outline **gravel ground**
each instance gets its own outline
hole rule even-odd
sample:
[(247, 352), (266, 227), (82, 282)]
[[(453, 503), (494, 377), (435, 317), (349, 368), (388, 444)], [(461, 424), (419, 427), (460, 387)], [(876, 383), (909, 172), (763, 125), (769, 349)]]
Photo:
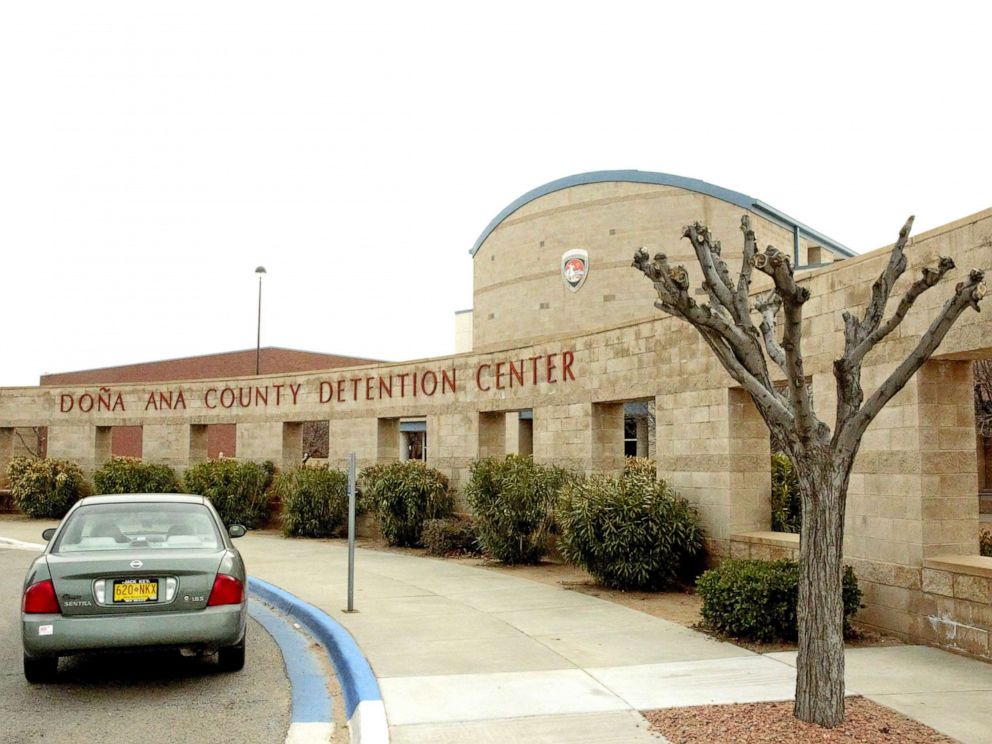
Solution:
[(892, 710), (861, 697), (851, 697), (846, 699), (846, 722), (833, 730), (798, 721), (793, 716), (793, 702), (785, 702), (703, 706), (643, 712), (655, 731), (662, 734), (673, 744), (711, 744), (715, 742), (732, 742), (736, 744), (803, 743), (882, 744), (886, 743), (913, 744), (954, 744), (954, 740)]

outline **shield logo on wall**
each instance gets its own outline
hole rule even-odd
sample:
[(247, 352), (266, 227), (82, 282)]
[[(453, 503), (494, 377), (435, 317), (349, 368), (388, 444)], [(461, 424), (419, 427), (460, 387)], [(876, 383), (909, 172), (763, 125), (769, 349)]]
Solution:
[(564, 283), (571, 291), (575, 292), (579, 290), (587, 278), (589, 269), (588, 252), (583, 249), (572, 249), (564, 253), (561, 258), (561, 275)]

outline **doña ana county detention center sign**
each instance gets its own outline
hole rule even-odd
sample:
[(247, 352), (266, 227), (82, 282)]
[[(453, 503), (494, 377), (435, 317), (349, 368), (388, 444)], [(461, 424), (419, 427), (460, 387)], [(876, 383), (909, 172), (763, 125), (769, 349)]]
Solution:
[(455, 397), (464, 393), (481, 393), (575, 382), (575, 352), (569, 349), (519, 358), (493, 358), (465, 370), (452, 365), (423, 369), (396, 367), (359, 375), (337, 374), (332, 377), (280, 382), (273, 380), (227, 384), (207, 381), (183, 383), (173, 387), (117, 391), (105, 386), (97, 390), (61, 391), (58, 396), (58, 412), (64, 414), (85, 414), (103, 412), (154, 412), (200, 409), (206, 411), (255, 408), (279, 408), (300, 406), (307, 399), (329, 407), (342, 404), (409, 398)]

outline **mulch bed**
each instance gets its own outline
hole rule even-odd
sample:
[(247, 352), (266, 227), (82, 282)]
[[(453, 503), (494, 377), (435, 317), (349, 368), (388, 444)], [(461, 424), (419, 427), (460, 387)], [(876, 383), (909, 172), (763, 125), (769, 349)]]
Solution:
[(711, 744), (715, 742), (731, 742), (735, 744), (800, 743), (879, 744), (883, 743), (918, 744), (954, 744), (955, 740), (888, 708), (861, 697), (849, 697), (846, 701), (846, 720), (842, 725), (830, 730), (794, 719), (792, 701), (782, 702), (701, 706), (648, 711), (643, 713), (655, 731), (661, 734), (673, 744)]

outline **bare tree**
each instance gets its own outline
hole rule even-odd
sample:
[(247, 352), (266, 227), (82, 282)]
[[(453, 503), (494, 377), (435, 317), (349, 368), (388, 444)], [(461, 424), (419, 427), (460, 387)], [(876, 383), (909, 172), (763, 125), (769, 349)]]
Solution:
[(20, 428), (15, 429), (15, 433), (22, 447), (31, 457), (38, 458), (43, 458), (47, 449), (47, 427), (34, 426), (36, 427), (29, 427), (31, 435), (27, 440)]
[(979, 434), (983, 437), (988, 438), (992, 437), (992, 360), (988, 359), (976, 360), (973, 366), (974, 378), (976, 426)]
[(308, 421), (303, 423), (302, 430), (302, 463), (306, 464), (311, 458), (327, 458), (329, 451), (329, 425), (327, 421)]
[[(689, 287), (689, 274), (683, 266), (670, 266), (664, 253), (651, 259), (643, 248), (636, 252), (633, 265), (653, 282), (658, 298), (656, 308), (692, 324), (733, 379), (748, 392), (771, 432), (777, 437), (796, 466), (802, 504), (798, 617), (799, 643), (795, 715), (802, 720), (833, 728), (844, 720), (844, 679), (842, 573), (843, 528), (849, 476), (865, 430), (879, 412), (933, 354), (958, 317), (968, 306), (977, 310), (986, 290), (983, 271), (974, 270), (961, 282), (909, 355), (866, 400), (861, 385), (862, 362), (868, 353), (899, 326), (919, 296), (937, 284), (955, 263), (942, 256), (936, 266), (922, 269), (922, 276), (907, 288), (892, 316), (883, 321), (889, 293), (908, 265), (904, 252), (914, 218), (905, 222), (887, 265), (875, 282), (862, 318), (845, 311), (844, 352), (833, 364), (837, 395), (836, 421), (833, 431), (815, 415), (802, 352), (802, 313), (810, 291), (796, 282), (788, 256), (771, 246), (759, 253), (748, 215), (741, 220), (744, 242), (742, 267), (734, 283), (718, 243), (712, 240), (709, 230), (698, 222), (684, 228), (683, 236), (691, 242), (702, 273), (708, 304), (696, 304)], [(754, 268), (770, 277), (775, 288), (751, 302), (749, 289)], [(768, 359), (784, 373), (788, 385), (781, 391), (773, 382)], [(780, 313), (783, 321), (780, 334), (776, 331)]]

